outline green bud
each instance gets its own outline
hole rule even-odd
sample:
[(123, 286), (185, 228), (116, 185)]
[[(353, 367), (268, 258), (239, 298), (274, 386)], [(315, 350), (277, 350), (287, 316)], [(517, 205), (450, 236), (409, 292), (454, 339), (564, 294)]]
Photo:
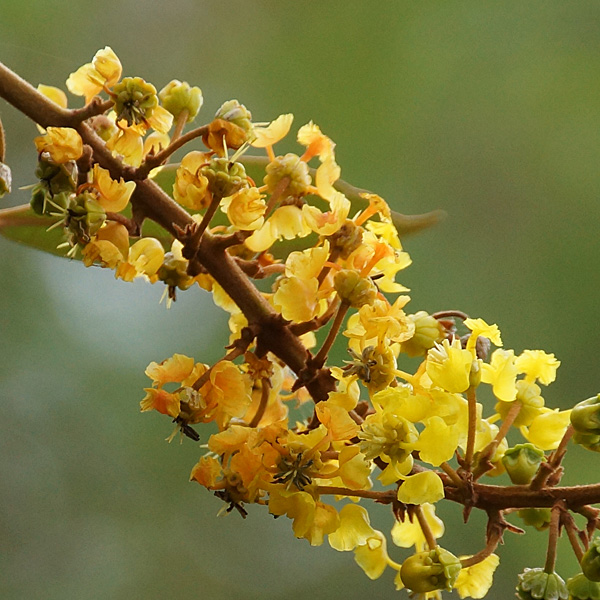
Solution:
[(178, 288), (182, 290), (188, 289), (193, 284), (194, 279), (187, 274), (187, 267), (188, 263), (186, 260), (177, 258), (170, 252), (165, 254), (163, 263), (157, 272), (158, 279), (164, 282), (170, 288)]
[(267, 165), (264, 180), (269, 192), (273, 193), (282, 179), (287, 177), (290, 181), (286, 189), (287, 195), (295, 197), (300, 197), (308, 194), (312, 180), (306, 163), (300, 160), (300, 157), (293, 153), (289, 153), (284, 156), (277, 157)]
[(0, 198), (7, 194), (11, 192), (11, 187), (12, 177), (10, 168), (4, 163), (0, 161)]
[(100, 205), (92, 194), (88, 192), (84, 192), (73, 198), (67, 210), (65, 221), (65, 227), (67, 231), (67, 240), (73, 246), (78, 243), (84, 245), (88, 244), (93, 235), (100, 229), (106, 218), (106, 214), (104, 208)]
[(230, 196), (241, 189), (249, 186), (247, 177), (244, 166), (240, 163), (235, 162), (231, 162), (226, 158), (212, 157), (209, 164), (200, 168), (199, 174), (207, 178), (208, 182), (207, 189), (212, 195), (221, 198)]
[(451, 553), (439, 546), (431, 550), (418, 553), (405, 560), (400, 571), (400, 576), (405, 587), (417, 593), (425, 593), (445, 589), (450, 591), (462, 567), (460, 560)]
[(539, 531), (542, 531), (548, 528), (551, 520), (551, 510), (548, 508), (526, 508), (518, 511), (517, 514), (523, 521), (525, 525), (532, 526)]
[(537, 472), (540, 465), (545, 458), (544, 452), (531, 443), (525, 443), (523, 444), (518, 444), (512, 448), (509, 448), (505, 453), (502, 459), (503, 464), (513, 484), (520, 485), (529, 484)]
[(115, 105), (114, 109), (117, 115), (117, 121), (123, 120), (127, 121), (128, 126), (135, 124), (145, 124), (146, 120), (151, 117), (153, 110), (158, 104), (158, 99), (156, 88), (151, 84), (139, 77), (125, 77), (113, 87)]
[(600, 600), (600, 583), (593, 582), (586, 578), (582, 573), (580, 573), (567, 580), (567, 588), (569, 592), (569, 600)]
[(580, 402), (573, 407), (570, 417), (573, 427), (577, 433), (588, 435), (600, 435), (600, 394), (596, 396)]
[(237, 100), (233, 99), (225, 102), (217, 111), (215, 115), (215, 119), (222, 119), (233, 123), (243, 129), (248, 134), (252, 132), (253, 125), (251, 119), (252, 117), (250, 112), (244, 105), (240, 104)]
[(72, 193), (77, 189), (78, 170), (75, 161), (69, 161), (61, 164), (57, 164), (50, 160), (49, 155), (44, 152), (40, 157), (35, 172), (36, 177), (40, 180), (40, 185), (46, 188), (47, 192), (51, 197), (64, 192)]
[(162, 88), (158, 95), (163, 107), (173, 115), (175, 119), (185, 110), (187, 113), (187, 123), (193, 121), (203, 104), (203, 98), (202, 91), (197, 87), (192, 87), (186, 82), (182, 82), (175, 79)]
[(438, 320), (424, 311), (420, 311), (414, 314), (407, 315), (407, 318), (415, 324), (415, 332), (412, 338), (402, 343), (400, 351), (407, 354), (412, 357), (420, 356), (424, 356), (436, 343), (440, 343), (444, 337), (444, 331)]
[(334, 279), (334, 285), (335, 289), (342, 300), (354, 308), (359, 308), (365, 304), (372, 305), (376, 298), (378, 291), (375, 285), (370, 278), (362, 277), (358, 271), (347, 269), (342, 269), (335, 274)]
[(469, 375), (469, 387), (476, 388), (480, 385), (481, 381), (481, 359), (475, 359), (472, 363)]
[(587, 550), (584, 554), (580, 562), (583, 574), (590, 580), (596, 582), (600, 582), (600, 538), (595, 538), (590, 544)]
[(537, 568), (531, 569), (527, 568), (518, 576), (519, 582), (516, 589), (518, 598), (522, 600), (567, 600), (569, 594), (565, 583), (561, 577), (554, 572), (550, 573), (545, 572), (543, 568)]

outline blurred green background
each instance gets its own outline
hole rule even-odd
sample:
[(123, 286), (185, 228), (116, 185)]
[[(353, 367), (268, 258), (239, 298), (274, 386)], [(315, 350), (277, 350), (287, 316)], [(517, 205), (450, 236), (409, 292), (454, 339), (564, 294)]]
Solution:
[[(224, 100), (236, 97), (250, 108), (256, 120), (269, 120), (284, 112), (294, 112), (296, 127), (312, 119), (336, 142), (344, 179), (382, 194), (396, 210), (413, 214), (443, 207), (449, 216), (440, 227), (404, 242), (415, 263), (398, 278), (412, 289), (411, 311), (458, 308), (500, 326), (506, 348), (544, 348), (562, 361), (557, 380), (544, 394), (549, 405), (565, 407), (600, 391), (598, 345), (600, 97), (600, 5), (597, 1), (411, 2), (325, 2), (172, 0), (168, 3), (124, 0), (103, 2), (0, 0), (0, 59), (36, 86), (40, 82), (63, 87), (67, 76), (107, 44), (117, 51), (127, 75), (140, 75), (160, 88), (174, 77), (202, 87), (206, 103), (201, 116), (207, 121)], [(138, 414), (147, 363), (181, 351), (207, 363), (221, 355), (227, 319), (200, 289), (183, 293), (170, 311), (158, 304), (162, 288), (115, 281), (111, 273), (45, 255), (0, 239), (0, 598), (12, 599), (274, 599), (395, 597), (391, 572), (371, 583), (350, 555), (294, 539), (289, 519), (275, 519), (253, 506), (246, 521), (235, 514), (216, 519), (221, 502), (186, 479), (202, 451), (192, 442), (165, 444), (171, 425), (158, 414)], [(28, 202), (27, 192), (16, 189), (33, 182), (35, 126), (0, 100), (15, 191), (3, 205)], [(520, 567), (543, 566), (545, 536), (531, 531), (524, 539), (508, 533), (491, 598), (511, 597)], [(458, 506), (441, 507), (449, 525), (443, 545), (456, 552), (475, 552), (483, 545), (483, 521), (478, 515), (464, 528)], [(595, 480), (599, 471), (585, 454), (573, 450), (565, 483)], [(567, 578), (576, 568), (566, 545), (558, 566)], [(383, 507), (375, 515), (375, 525), (388, 531), (393, 522)], [(391, 547), (392, 556), (401, 560), (403, 552)]]

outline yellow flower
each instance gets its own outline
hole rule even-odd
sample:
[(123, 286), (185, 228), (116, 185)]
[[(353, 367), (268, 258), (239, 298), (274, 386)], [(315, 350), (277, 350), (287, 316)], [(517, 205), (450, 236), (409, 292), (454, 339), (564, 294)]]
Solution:
[(71, 93), (81, 96), (85, 96), (85, 100), (86, 104), (105, 87), (110, 88), (120, 79), (122, 71), (122, 67), (118, 58), (111, 48), (107, 46), (103, 49), (98, 51), (94, 57), (91, 63), (87, 63), (70, 75), (66, 83), (67, 87)]
[(269, 513), (279, 516), (284, 514), (294, 521), (292, 527), (296, 538), (306, 538), (312, 546), (322, 545), (325, 535), (330, 534), (338, 529), (340, 522), (338, 514), (333, 507), (315, 500), (307, 491), (288, 491), (279, 487), (273, 487), (270, 492), (269, 505)]
[(74, 129), (66, 127), (48, 127), (45, 134), (34, 138), (34, 142), (36, 146), (38, 153), (47, 152), (54, 163), (60, 164), (79, 159), (83, 153), (83, 142), (78, 132)]
[(107, 147), (116, 155), (120, 155), (127, 164), (136, 167), (140, 165), (144, 156), (144, 142), (142, 134), (134, 127), (122, 129), (118, 129), (115, 135), (108, 140)]
[(516, 384), (517, 368), (515, 362), (514, 351), (510, 350), (496, 349), (491, 356), (490, 364), (482, 363), (482, 372), (481, 381), (485, 383), (492, 384), (493, 393), (498, 399), (504, 402), (512, 402), (515, 398), (517, 393)]
[(338, 406), (331, 400), (319, 402), (315, 406), (315, 411), (319, 420), (329, 431), (331, 435), (331, 439), (336, 441), (341, 440), (348, 440), (356, 436), (360, 428), (358, 424), (351, 418), (348, 412), (345, 408)]
[(210, 200), (210, 196), (207, 191), (208, 183), (208, 179), (204, 176), (200, 174), (200, 168), (208, 163), (211, 156), (207, 153), (196, 151), (192, 151), (184, 156), (176, 173), (176, 179), (173, 188), (173, 197), (178, 203), (187, 208), (198, 210), (207, 206)]
[(491, 587), (493, 580), (493, 574), (499, 563), (499, 558), (496, 554), (492, 554), (482, 561), (471, 566), (462, 568), (453, 586), (457, 591), (461, 599), (468, 597), (476, 599), (484, 598)]
[(161, 387), (170, 382), (182, 382), (190, 375), (194, 367), (194, 359), (185, 355), (177, 353), (160, 363), (151, 362), (146, 369), (145, 373), (152, 381), (154, 387)]
[(440, 344), (436, 344), (427, 354), (426, 372), (431, 379), (433, 384), (452, 393), (458, 393), (466, 391), (470, 384), (469, 377), (473, 360), (471, 352), (461, 347), (460, 339), (453, 339), (452, 344), (446, 339)]
[(540, 410), (540, 414), (534, 418), (529, 428), (525, 427), (520, 428), (522, 433), (526, 439), (543, 450), (553, 450), (557, 448), (570, 422), (570, 410), (562, 411), (545, 408)]
[(455, 426), (448, 426), (440, 416), (432, 416), (425, 421), (425, 429), (419, 434), (419, 439), (414, 448), (419, 451), (421, 460), (429, 463), (434, 466), (439, 466), (442, 462), (450, 460), (453, 457), (459, 442), (459, 429)]
[(338, 455), (340, 476), (344, 484), (348, 487), (355, 489), (369, 489), (373, 486), (369, 477), (371, 472), (370, 464), (367, 462), (357, 446), (343, 446)]
[(170, 393), (163, 389), (145, 388), (146, 395), (140, 403), (141, 412), (145, 412), (151, 410), (155, 410), (160, 413), (170, 416), (174, 418), (178, 416), (180, 412), (180, 400), (177, 394)]
[(301, 278), (299, 279), (307, 280), (318, 277), (325, 263), (329, 256), (329, 244), (326, 240), (323, 245), (301, 251), (294, 251), (289, 254), (286, 260), (285, 267), (285, 273), (287, 277), (294, 276)]
[(297, 139), (299, 143), (307, 147), (302, 159), (307, 162), (314, 156), (319, 156), (322, 163), (333, 158), (335, 145), (330, 138), (323, 134), (317, 125), (311, 121), (298, 130)]
[(275, 293), (272, 299), (275, 307), (285, 319), (295, 322), (303, 322), (311, 319), (319, 314), (320, 304), (317, 294), (319, 284), (316, 278), (305, 280), (295, 277), (289, 277), (281, 280)]
[(263, 195), (259, 193), (258, 189), (254, 187), (243, 188), (232, 196), (224, 199), (221, 206), (221, 210), (226, 212), (231, 224), (237, 229), (244, 231), (256, 230), (263, 226), (266, 207)]
[(261, 252), (271, 247), (275, 241), (283, 239), (291, 240), (297, 237), (307, 237), (311, 232), (311, 230), (304, 221), (302, 209), (293, 205), (287, 205), (278, 207), (261, 228), (255, 231), (245, 242), (246, 246), (255, 252)]
[(434, 503), (444, 497), (444, 490), (442, 482), (439, 476), (435, 473), (431, 471), (425, 471), (406, 477), (399, 488), (397, 496), (399, 501), (408, 504), (417, 504)]
[(271, 122), (268, 126), (264, 127), (256, 126), (253, 128), (254, 138), (250, 145), (257, 148), (263, 148), (273, 145), (285, 137), (288, 133), (291, 127), (293, 120), (293, 114), (281, 114), (278, 118)]
[(339, 551), (352, 551), (358, 546), (365, 545), (370, 537), (376, 537), (378, 532), (371, 527), (368, 511), (363, 507), (357, 504), (346, 504), (339, 513), (340, 523), (339, 529), (329, 535), (328, 540), (331, 547)]
[(469, 318), (464, 321), (465, 326), (471, 329), (472, 333), (467, 343), (467, 349), (474, 351), (475, 345), (478, 337), (480, 336), (488, 339), (497, 346), (502, 346), (502, 342), (499, 329), (496, 324), (489, 325), (482, 319), (471, 319)]
[(537, 380), (544, 385), (548, 385), (554, 381), (556, 377), (556, 372), (561, 362), (555, 358), (554, 354), (548, 354), (541, 350), (524, 350), (520, 356), (516, 358), (516, 365), (519, 373), (525, 373), (527, 382)]
[(354, 549), (355, 556), (355, 560), (369, 578), (374, 580), (380, 577), (387, 566), (396, 566), (391, 560), (388, 555), (386, 545), (386, 540), (381, 531), (373, 530), (373, 534), (367, 538), (366, 543), (358, 546)]
[(134, 278), (141, 277), (156, 281), (156, 273), (163, 263), (165, 251), (163, 247), (157, 239), (149, 237), (139, 239), (130, 249), (128, 260), (120, 264), (116, 273), (116, 277), (131, 282)]
[[(404, 548), (409, 548), (415, 545), (416, 551), (421, 551), (425, 548), (426, 540), (418, 520), (415, 517), (411, 522), (407, 517), (402, 521), (396, 521), (391, 531), (392, 539), (395, 545)], [(429, 503), (425, 503), (420, 506), (434, 539), (438, 539), (443, 536), (445, 529), (443, 521), (435, 515), (435, 506)]]
[(60, 89), (56, 87), (42, 84), (37, 85), (37, 90), (52, 101), (59, 106), (66, 109), (68, 104), (66, 94)]
[(112, 179), (108, 170), (101, 167), (96, 163), (93, 168), (91, 185), (95, 188), (98, 193), (98, 201), (106, 211), (113, 212), (120, 212), (125, 209), (136, 186), (134, 181), (125, 182), (122, 178), (118, 181)]
[(222, 472), (221, 464), (219, 462), (216, 458), (208, 456), (203, 456), (193, 468), (190, 477), (190, 481), (196, 481), (207, 488), (210, 489), (214, 487)]

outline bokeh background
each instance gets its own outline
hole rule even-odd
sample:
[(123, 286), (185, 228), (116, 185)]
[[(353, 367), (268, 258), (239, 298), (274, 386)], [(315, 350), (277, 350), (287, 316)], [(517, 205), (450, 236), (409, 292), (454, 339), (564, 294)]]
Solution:
[[(442, 207), (449, 217), (433, 230), (404, 242), (415, 263), (399, 279), (412, 289), (411, 310), (460, 309), (500, 325), (507, 348), (544, 348), (563, 361), (556, 382), (545, 393), (548, 405), (565, 407), (600, 391), (598, 343), (600, 103), (600, 4), (594, 0), (364, 2), (171, 0), (167, 3), (125, 0), (103, 2), (0, 0), (0, 59), (31, 82), (63, 86), (67, 76), (107, 44), (119, 54), (126, 75), (140, 75), (160, 88), (174, 77), (202, 87), (206, 121), (226, 99), (239, 98), (260, 121), (293, 111), (298, 126), (313, 118), (335, 141), (344, 179), (379, 193), (402, 213), (418, 213)], [(159, 415), (138, 413), (147, 363), (181, 351), (208, 363), (220, 356), (226, 337), (226, 318), (200, 289), (183, 293), (169, 312), (159, 302), (162, 288), (114, 281), (112, 273), (51, 257), (0, 238), (0, 597), (8, 599), (270, 599), (408, 597), (393, 590), (391, 572), (371, 583), (350, 555), (294, 539), (289, 521), (252, 508), (246, 521), (235, 514), (216, 519), (221, 502), (186, 479), (202, 451), (192, 442), (165, 444), (171, 425)], [(0, 100), (16, 192), (1, 202), (6, 206), (28, 201), (27, 192), (16, 189), (33, 182), (35, 127)], [(510, 598), (521, 566), (543, 566), (545, 536), (531, 531), (524, 539), (507, 533), (492, 598)], [(443, 545), (456, 552), (476, 552), (483, 544), (483, 521), (476, 514), (464, 528), (458, 506), (440, 507), (449, 524)], [(597, 480), (596, 459), (574, 449), (565, 482)], [(566, 544), (558, 562), (565, 578), (576, 572)], [(376, 526), (389, 531), (391, 516), (383, 507), (375, 515)]]

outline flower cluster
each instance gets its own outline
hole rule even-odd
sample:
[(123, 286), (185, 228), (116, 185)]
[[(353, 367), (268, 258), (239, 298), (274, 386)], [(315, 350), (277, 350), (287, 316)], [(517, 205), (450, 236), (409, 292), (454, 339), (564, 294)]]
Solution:
[[(499, 559), (494, 552), (506, 530), (521, 530), (503, 518), (514, 510), (523, 525), (550, 531), (547, 566), (527, 570), (519, 577), (518, 594), (522, 598), (598, 597), (598, 544), (591, 539), (598, 513), (582, 490), (554, 494), (562, 474), (561, 462), (570, 439), (591, 451), (600, 451), (600, 400), (594, 397), (566, 411), (546, 407), (541, 387), (554, 382), (560, 361), (542, 350), (505, 350), (498, 327), (455, 310), (405, 312), (410, 298), (396, 276), (412, 262), (401, 243), (394, 212), (378, 194), (361, 192), (342, 182), (334, 142), (311, 121), (296, 130), (297, 153), (277, 154), (276, 145), (292, 131), (293, 115), (283, 114), (267, 124), (253, 121), (251, 112), (236, 100), (226, 101), (207, 124), (183, 133), (201, 110), (201, 89), (174, 79), (160, 91), (140, 77), (122, 77), (121, 62), (107, 47), (67, 79), (68, 91), (85, 98), (82, 121), (72, 127), (48, 126), (34, 142), (39, 155), (30, 208), (62, 227), (69, 257), (80, 253), (84, 264), (111, 268), (119, 279), (163, 282), (170, 301), (196, 284), (213, 295), (214, 302), (229, 314), (228, 345), (222, 359), (210, 365), (178, 353), (145, 369), (151, 382), (140, 408), (165, 415), (176, 425), (168, 440), (182, 434), (208, 448), (191, 470), (191, 478), (223, 501), (223, 511), (248, 515), (248, 505), (264, 506), (274, 516), (287, 516), (296, 537), (354, 554), (356, 562), (372, 580), (392, 569), (397, 589), (408, 588), (416, 598), (439, 598), (442, 590), (456, 589), (460, 597), (482, 598), (490, 588)], [(464, 504), (466, 518), (474, 507), (488, 512), (486, 546), (474, 556), (457, 556), (437, 544), (445, 531), (435, 507), (444, 497)], [(561, 528), (566, 528), (584, 572), (565, 583), (554, 571), (554, 548)], [(391, 507), (393, 520), (388, 534), (372, 527), (367, 506), (371, 500)], [(178, 164), (167, 164), (174, 152), (196, 138), (205, 148), (187, 152)], [(67, 103), (63, 91), (41, 85), (39, 91), (64, 109)], [(349, 359), (335, 364), (330, 355), (335, 343), (347, 350)], [(575, 509), (588, 519), (586, 530), (579, 530), (568, 512)], [(491, 486), (481, 480), (504, 475), (513, 485)], [(154, 177), (171, 197), (147, 182)], [(142, 228), (148, 217), (156, 223), (152, 231)], [(210, 433), (199, 432), (198, 426), (210, 423)], [(258, 167), (262, 181), (248, 174)]]

